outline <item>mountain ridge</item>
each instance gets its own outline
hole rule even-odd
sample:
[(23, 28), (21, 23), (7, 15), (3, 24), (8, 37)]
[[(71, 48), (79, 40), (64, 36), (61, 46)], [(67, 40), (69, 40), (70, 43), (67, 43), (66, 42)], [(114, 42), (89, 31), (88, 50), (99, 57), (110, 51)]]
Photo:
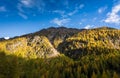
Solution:
[[(85, 29), (84, 27), (83, 29), (77, 29), (77, 28), (67, 28), (67, 27), (61, 26), (61, 27), (52, 27), (52, 26), (48, 28), (44, 28), (40, 30), (32, 33), (24, 34), (20, 36), (11, 37), (10, 39), (18, 38), (18, 37), (24, 37), (28, 35), (32, 35), (33, 34), (34, 35), (34, 34), (39, 34), (40, 35), (42, 33), (46, 31), (49, 31), (49, 30), (62, 30), (63, 29), (63, 30), (76, 30), (76, 31), (82, 31), (82, 30), (90, 30), (90, 29)], [(106, 28), (106, 29), (116, 29), (116, 30), (119, 30), (120, 29), (112, 28), (112, 27), (107, 27), (107, 26), (98, 27), (98, 28), (92, 28), (92, 31), (93, 29), (105, 29)], [(0, 38), (0, 41), (6, 40), (6, 39), (4, 39), (3, 37), (2, 38)], [(40, 33), (40, 34), (39, 33)]]
[[(82, 52), (87, 52), (89, 50), (89, 51), (93, 51), (93, 50), (87, 49), (89, 44), (92, 49), (92, 45), (93, 43), (94, 47), (98, 45), (95, 44), (102, 44), (99, 47), (101, 46), (102, 47), (106, 46), (106, 48), (110, 46), (111, 48), (114, 47), (113, 49), (120, 49), (120, 38), (120, 34), (119, 30), (112, 28), (107, 27), (103, 27), (92, 29), (78, 29), (62, 27), (54, 28), (56, 27), (49, 27), (51, 28), (41, 30), (37, 32), (30, 34), (23, 35), (18, 37), (15, 37), (8, 40), (2, 40), (0, 43), (1, 45), (5, 45), (0, 48), (3, 49), (7, 52), (15, 51), (15, 55), (17, 53), (24, 56), (25, 54), (25, 57), (29, 57), (31, 54), (35, 56), (33, 57), (43, 57), (43, 58), (47, 56), (48, 57), (54, 56), (58, 56), (60, 52), (61, 53), (62, 53), (68, 56), (69, 56), (69, 53), (71, 58), (71, 54), (75, 55), (75, 58), (79, 58), (76, 55), (76, 54), (81, 55), (81, 53)], [(19, 51), (23, 51), (23, 55), (22, 53), (19, 53)], [(75, 53), (71, 53), (69, 52), (73, 52)], [(68, 50), (68, 51), (65, 50), (69, 49)], [(51, 53), (51, 55), (48, 54)], [(113, 37), (114, 39), (112, 39)], [(26, 50), (25, 48), (26, 46)], [(82, 51), (80, 52), (78, 51)], [(52, 54), (53, 52), (53, 56)], [(115, 38), (114, 37), (115, 35)], [(85, 49), (82, 49), (83, 48)]]
[[(53, 28), (45, 29), (40, 32), (35, 33), (27, 35), (25, 35), (6, 40), (0, 41), (0, 78), (119, 78), (120, 76), (120, 30), (104, 27), (103, 28), (78, 30), (74, 29), (68, 29), (63, 27), (61, 28)], [(74, 30), (73, 32), (71, 31)]]

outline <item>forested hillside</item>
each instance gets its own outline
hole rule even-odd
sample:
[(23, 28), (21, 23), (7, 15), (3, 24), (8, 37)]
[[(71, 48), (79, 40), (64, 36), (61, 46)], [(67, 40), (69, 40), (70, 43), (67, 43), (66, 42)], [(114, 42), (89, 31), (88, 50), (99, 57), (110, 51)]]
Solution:
[(67, 28), (61, 27), (63, 28), (51, 28), (45, 29), (35, 33), (25, 35), (7, 40), (4, 40), (0, 41), (0, 78), (120, 78), (120, 30), (112, 28), (104, 27), (93, 29), (87, 29), (89, 30), (81, 29), (83, 30), (77, 29), (73, 29)]

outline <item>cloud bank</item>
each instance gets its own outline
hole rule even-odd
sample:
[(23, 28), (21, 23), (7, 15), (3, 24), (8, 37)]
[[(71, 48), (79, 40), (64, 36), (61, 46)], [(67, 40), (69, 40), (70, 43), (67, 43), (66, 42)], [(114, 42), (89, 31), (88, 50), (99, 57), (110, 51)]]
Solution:
[(70, 20), (69, 18), (64, 19), (66, 18), (62, 19), (60, 19), (56, 18), (52, 20), (51, 23), (53, 23), (59, 26), (61, 26), (71, 21)]
[(107, 17), (104, 21), (104, 22), (109, 23), (120, 24), (120, 13), (119, 15), (120, 9), (120, 4), (116, 5), (112, 8), (112, 11), (107, 14)]

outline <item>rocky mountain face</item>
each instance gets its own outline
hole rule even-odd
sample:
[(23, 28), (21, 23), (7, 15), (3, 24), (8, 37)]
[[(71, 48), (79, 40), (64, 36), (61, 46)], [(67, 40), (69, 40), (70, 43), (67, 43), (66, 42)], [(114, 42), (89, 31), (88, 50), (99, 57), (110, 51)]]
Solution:
[(59, 53), (62, 53), (72, 58), (77, 58), (77, 59), (84, 55), (89, 54), (93, 54), (93, 53), (97, 54), (101, 54), (103, 51), (104, 49), (104, 52), (108, 50), (114, 49), (119, 50), (120, 50), (120, 30), (115, 29), (106, 27), (99, 28), (86, 30), (84, 29), (75, 29), (62, 27), (58, 28), (50, 27), (52, 28), (44, 29), (42, 30), (37, 32), (25, 35), (11, 39), (7, 40), (4, 40), (0, 42), (0, 50), (3, 51), (7, 52), (8, 54), (12, 54), (11, 53), (19, 56), (33, 58), (46, 58), (57, 56), (61, 54)]

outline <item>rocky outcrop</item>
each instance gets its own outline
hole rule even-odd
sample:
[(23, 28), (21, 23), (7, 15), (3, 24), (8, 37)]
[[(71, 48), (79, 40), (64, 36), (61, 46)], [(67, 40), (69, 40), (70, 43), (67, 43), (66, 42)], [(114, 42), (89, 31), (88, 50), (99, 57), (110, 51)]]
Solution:
[(38, 58), (39, 57), (43, 58), (48, 57), (46, 58), (52, 57), (60, 55), (59, 54), (57, 51), (49, 41), (46, 37), (42, 36), (35, 36), (32, 38), (28, 38), (28, 42), (27, 45), (32, 48), (33, 52), (35, 52)]

